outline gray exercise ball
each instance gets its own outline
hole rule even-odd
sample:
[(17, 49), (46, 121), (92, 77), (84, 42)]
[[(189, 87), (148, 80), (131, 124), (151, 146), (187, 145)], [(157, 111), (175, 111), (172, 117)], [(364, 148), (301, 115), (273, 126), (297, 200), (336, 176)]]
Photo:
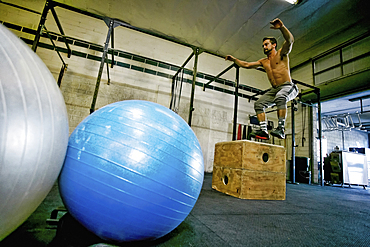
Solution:
[(65, 157), (68, 140), (68, 134), (69, 130), (67, 113), (64, 100), (55, 80), (48, 69), (39, 57), (21, 40), (4, 26), (0, 24), (0, 241), (22, 224), (35, 210), (45, 198), (54, 184), (60, 172)]

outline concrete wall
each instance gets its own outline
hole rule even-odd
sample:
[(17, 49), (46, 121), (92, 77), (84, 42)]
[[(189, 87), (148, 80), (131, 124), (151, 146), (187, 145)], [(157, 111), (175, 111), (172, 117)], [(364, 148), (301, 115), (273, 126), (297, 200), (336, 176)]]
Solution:
[(330, 154), (331, 150), (332, 152), (336, 146), (338, 146), (340, 150), (349, 151), (350, 146), (351, 147), (369, 147), (368, 134), (367, 132), (357, 130), (353, 129), (355, 130), (347, 131), (332, 131), (324, 132), (323, 135), (325, 139), (326, 137), (327, 143), (327, 154)]

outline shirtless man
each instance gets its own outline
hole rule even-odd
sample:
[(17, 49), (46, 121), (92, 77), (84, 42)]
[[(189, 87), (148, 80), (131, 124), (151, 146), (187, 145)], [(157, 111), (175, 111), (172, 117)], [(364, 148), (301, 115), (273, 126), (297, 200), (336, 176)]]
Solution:
[(298, 89), (296, 85), (292, 83), (289, 67), (289, 60), (288, 55), (291, 51), (294, 40), (293, 36), (280, 19), (276, 19), (271, 22), (271, 29), (279, 29), (282, 33), (285, 40), (280, 50), (276, 50), (277, 43), (275, 38), (267, 37), (263, 39), (263, 45), (264, 53), (268, 56), (255, 62), (248, 62), (242, 61), (230, 55), (226, 56), (226, 60), (232, 61), (240, 67), (246, 68), (248, 69), (262, 66), (265, 70), (272, 87), (268, 92), (263, 95), (255, 102), (254, 106), (260, 126), (260, 129), (251, 133), (252, 138), (268, 140), (269, 138), (269, 134), (267, 130), (267, 121), (265, 113), (266, 108), (277, 105), (278, 127), (270, 133), (272, 135), (281, 139), (285, 139), (285, 122), (287, 111), (287, 103), (298, 95)]

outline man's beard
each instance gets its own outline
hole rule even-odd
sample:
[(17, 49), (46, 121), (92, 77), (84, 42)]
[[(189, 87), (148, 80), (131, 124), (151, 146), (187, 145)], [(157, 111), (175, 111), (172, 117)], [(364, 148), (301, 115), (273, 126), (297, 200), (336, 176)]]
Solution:
[(271, 49), (267, 50), (269, 49), (264, 49), (264, 54), (267, 55), (273, 50)]

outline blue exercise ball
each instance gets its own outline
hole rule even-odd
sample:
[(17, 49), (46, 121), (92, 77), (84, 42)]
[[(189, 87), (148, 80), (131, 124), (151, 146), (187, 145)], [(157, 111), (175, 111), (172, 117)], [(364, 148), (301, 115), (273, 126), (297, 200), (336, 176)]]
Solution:
[(150, 102), (137, 100), (128, 100), (107, 105), (90, 115), (78, 125), (70, 137), (65, 162), (59, 178), (59, 188), (62, 199), (70, 214), (85, 227), (103, 239), (115, 242), (122, 242), (146, 240), (153, 240), (165, 235), (177, 227), (188, 215), (195, 204), (200, 193), (204, 177), (204, 164), (202, 152), (197, 138), (192, 130), (182, 118), (170, 110), (158, 104)]
[(0, 24), (0, 241), (8, 235), (20, 225), (29, 217), (45, 198), (55, 183), (62, 167), (67, 148), (69, 132), (67, 111), (63, 97), (53, 76), (43, 62), (26, 44), (10, 31)]

